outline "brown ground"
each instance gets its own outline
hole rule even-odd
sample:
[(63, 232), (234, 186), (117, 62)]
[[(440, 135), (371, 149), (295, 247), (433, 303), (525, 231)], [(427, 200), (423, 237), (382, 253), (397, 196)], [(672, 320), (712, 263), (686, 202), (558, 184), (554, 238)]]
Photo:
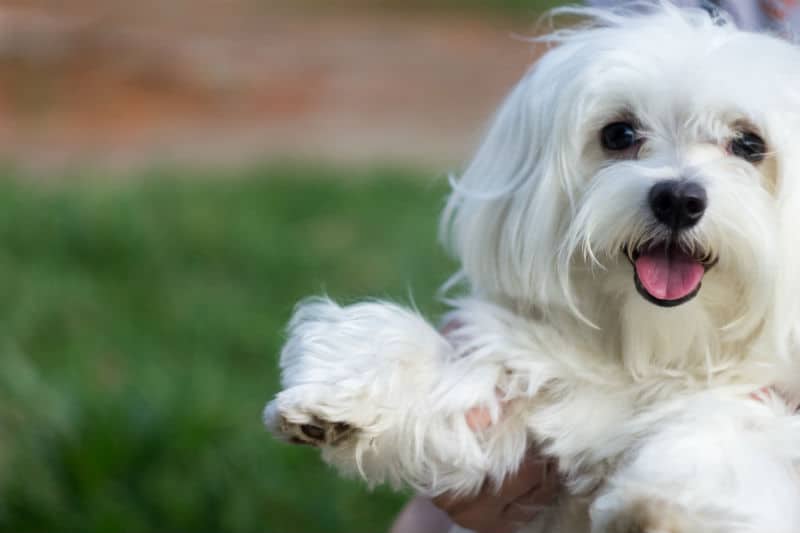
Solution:
[(243, 160), (297, 157), (350, 162), (389, 160), (413, 164), (451, 165), (463, 159), (472, 147), (484, 121), (533, 57), (533, 46), (513, 36), (515, 31), (525, 32), (530, 24), (478, 15), (359, 9), (289, 9), (251, 0), (143, 0), (133, 3), (110, 0), (0, 0), (0, 156), (36, 170), (88, 164), (120, 170), (162, 159), (200, 164), (237, 163)]

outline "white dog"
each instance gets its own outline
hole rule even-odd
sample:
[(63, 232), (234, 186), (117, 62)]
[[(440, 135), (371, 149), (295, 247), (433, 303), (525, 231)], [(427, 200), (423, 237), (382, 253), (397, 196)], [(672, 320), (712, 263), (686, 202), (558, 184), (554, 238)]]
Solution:
[[(445, 238), (460, 259), (469, 295), (454, 301), (444, 336), (414, 312), (383, 301), (341, 307), (324, 298), (305, 302), (297, 309), (281, 359), (284, 389), (265, 409), (267, 427), (291, 441), (320, 445), (325, 461), (372, 484), (387, 482), (429, 494), (475, 492), (487, 481), (498, 483), (515, 470), (534, 442), (558, 459), (567, 487), (557, 506), (524, 529), (554, 533), (800, 533), (800, 422), (786, 398), (800, 387), (797, 365), (800, 313), (800, 49), (779, 38), (740, 31), (718, 14), (677, 8), (664, 3), (643, 11), (565, 10), (590, 20), (583, 28), (553, 33), (545, 39), (558, 45), (544, 55), (506, 99), (471, 165), (454, 185), (442, 222)], [(464, 414), (477, 406), (492, 415), (488, 429), (471, 431)], [(780, 386), (784, 394), (754, 392)]]

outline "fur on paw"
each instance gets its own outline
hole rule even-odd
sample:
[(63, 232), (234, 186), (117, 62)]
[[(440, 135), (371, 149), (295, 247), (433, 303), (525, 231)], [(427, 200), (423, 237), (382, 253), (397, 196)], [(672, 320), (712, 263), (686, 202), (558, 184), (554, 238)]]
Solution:
[(280, 416), (277, 429), (288, 441), (294, 444), (317, 446), (335, 446), (342, 443), (354, 434), (358, 430), (346, 422), (332, 422), (321, 419), (317, 417), (311, 417), (310, 421), (306, 423), (295, 423), (291, 422), (284, 417)]
[(656, 498), (633, 500), (625, 511), (617, 516), (609, 525), (606, 533), (691, 533), (701, 531), (711, 533), (718, 533), (722, 531), (712, 526), (713, 522), (702, 521), (692, 515), (682, 506)]

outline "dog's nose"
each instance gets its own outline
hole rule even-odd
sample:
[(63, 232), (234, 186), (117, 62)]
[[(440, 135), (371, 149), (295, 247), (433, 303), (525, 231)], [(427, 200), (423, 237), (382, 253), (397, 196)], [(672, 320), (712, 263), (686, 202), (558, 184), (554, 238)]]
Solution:
[(674, 229), (685, 229), (693, 226), (701, 219), (707, 206), (707, 195), (703, 186), (695, 182), (681, 180), (670, 180), (657, 183), (649, 191), (649, 201), (652, 212), (658, 220)]

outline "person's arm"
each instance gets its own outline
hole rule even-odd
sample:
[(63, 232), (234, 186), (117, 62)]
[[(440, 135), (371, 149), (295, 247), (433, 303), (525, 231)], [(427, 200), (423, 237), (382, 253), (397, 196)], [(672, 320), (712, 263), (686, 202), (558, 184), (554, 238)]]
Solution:
[(416, 496), (407, 503), (396, 517), (389, 533), (446, 533), (453, 525), (453, 523), (448, 515), (442, 510), (436, 507), (431, 500), (422, 496)]

